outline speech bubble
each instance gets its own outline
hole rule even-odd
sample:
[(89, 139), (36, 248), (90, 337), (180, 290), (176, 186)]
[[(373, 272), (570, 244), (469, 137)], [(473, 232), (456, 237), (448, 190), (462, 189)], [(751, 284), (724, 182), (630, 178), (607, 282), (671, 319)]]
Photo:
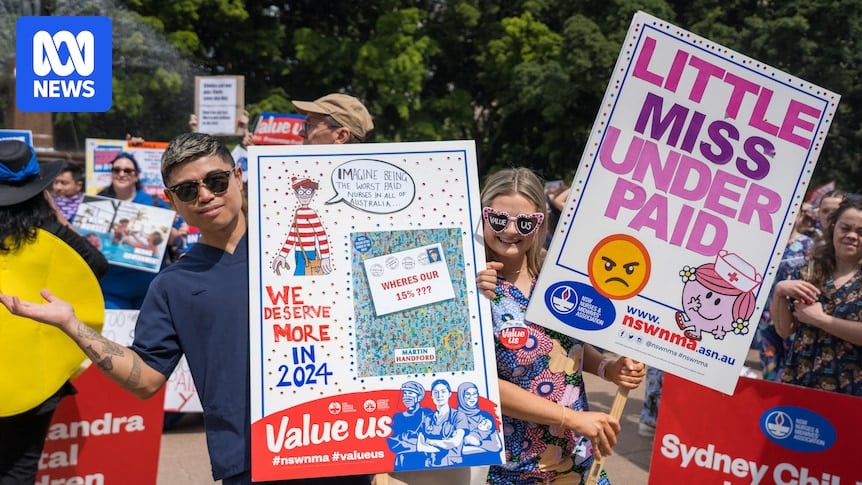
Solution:
[(331, 175), (332, 186), (336, 192), (335, 196), (324, 204), (328, 205), (342, 202), (358, 210), (379, 214), (385, 214), (397, 212), (409, 206), (415, 197), (415, 183), (409, 173), (394, 165), (380, 160), (366, 159), (355, 159), (344, 163), (335, 168)]

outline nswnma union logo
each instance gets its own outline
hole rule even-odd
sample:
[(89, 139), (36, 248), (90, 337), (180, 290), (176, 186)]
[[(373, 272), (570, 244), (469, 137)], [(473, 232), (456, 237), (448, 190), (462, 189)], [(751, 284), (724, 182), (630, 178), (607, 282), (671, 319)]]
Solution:
[(104, 16), (32, 17), (19, 17), (16, 27), (16, 99), (18, 109), (24, 112), (104, 112), (111, 108), (112, 100), (112, 36), (110, 19)]

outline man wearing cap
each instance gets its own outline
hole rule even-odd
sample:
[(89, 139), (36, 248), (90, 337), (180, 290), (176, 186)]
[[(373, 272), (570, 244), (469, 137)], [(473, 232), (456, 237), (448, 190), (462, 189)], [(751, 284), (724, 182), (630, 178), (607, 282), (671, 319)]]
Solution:
[(407, 409), (401, 413), (395, 414), (392, 418), (392, 433), (388, 439), (389, 447), (396, 454), (394, 470), (417, 469), (425, 468), (426, 453), (417, 451), (417, 444), (419, 431), (425, 418), (433, 414), (433, 409), (421, 407), (421, 403), (426, 393), (424, 387), (418, 381), (406, 381), (401, 385), (402, 402)]
[(330, 144), (361, 143), (367, 140), (369, 134), (374, 127), (370, 114), (364, 105), (355, 97), (339, 93), (333, 93), (324, 96), (314, 101), (293, 101), (292, 103), (305, 118), (300, 134), (304, 139), (304, 144)]

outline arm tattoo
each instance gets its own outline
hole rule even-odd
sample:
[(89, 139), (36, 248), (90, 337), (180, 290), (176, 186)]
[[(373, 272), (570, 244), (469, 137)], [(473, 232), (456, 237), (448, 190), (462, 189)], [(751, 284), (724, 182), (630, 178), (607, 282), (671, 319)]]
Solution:
[(129, 374), (126, 380), (123, 384), (125, 388), (130, 389), (136, 388), (140, 385), (141, 373), (142, 369), (140, 357), (134, 352), (132, 352), (132, 366), (130, 370)]
[[(91, 328), (85, 325), (81, 325), (78, 331), (81, 338), (90, 341), (83, 349), (86, 355), (104, 372), (109, 373), (114, 370), (114, 365), (113, 358), (124, 356), (128, 349), (106, 338)], [(136, 353), (131, 352), (131, 367), (129, 373), (123, 385), (126, 389), (135, 389), (140, 383), (142, 371), (142, 362), (140, 358)], [(95, 346), (96, 342), (101, 343), (102, 350), (100, 353)]]

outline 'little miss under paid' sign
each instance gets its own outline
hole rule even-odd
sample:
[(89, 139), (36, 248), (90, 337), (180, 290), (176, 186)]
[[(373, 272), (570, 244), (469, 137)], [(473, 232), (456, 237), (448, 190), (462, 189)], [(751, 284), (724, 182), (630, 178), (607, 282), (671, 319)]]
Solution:
[(572, 184), (573, 189), (558, 226), (526, 316), (530, 320), (728, 394), (733, 391), (780, 260), (840, 96), (782, 72), (639, 11), (633, 19), (591, 135)]

